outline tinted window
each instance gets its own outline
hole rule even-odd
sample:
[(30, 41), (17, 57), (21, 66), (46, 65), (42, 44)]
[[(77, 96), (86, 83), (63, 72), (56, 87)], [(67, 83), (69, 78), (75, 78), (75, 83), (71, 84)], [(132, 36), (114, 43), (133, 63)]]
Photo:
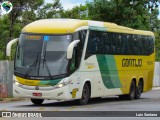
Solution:
[(127, 55), (150, 55), (154, 50), (154, 38), (150, 36), (142, 35), (127, 34), (121, 33), (106, 32), (98, 31), (90, 31), (88, 42), (87, 49), (86, 53), (89, 54), (104, 54)]

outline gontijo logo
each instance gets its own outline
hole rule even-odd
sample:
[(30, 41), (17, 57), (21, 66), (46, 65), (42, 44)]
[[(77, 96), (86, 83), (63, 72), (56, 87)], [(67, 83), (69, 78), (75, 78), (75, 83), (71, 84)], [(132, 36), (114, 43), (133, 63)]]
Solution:
[(12, 3), (8, 1), (4, 1), (1, 5), (1, 9), (3, 14), (7, 14), (10, 13), (13, 8), (13, 7)]

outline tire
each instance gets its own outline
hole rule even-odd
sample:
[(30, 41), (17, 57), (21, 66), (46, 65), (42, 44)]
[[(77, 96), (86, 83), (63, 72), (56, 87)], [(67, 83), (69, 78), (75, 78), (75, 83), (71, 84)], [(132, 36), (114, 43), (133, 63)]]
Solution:
[(44, 99), (31, 99), (31, 102), (36, 105), (41, 105), (43, 103)]
[(119, 95), (119, 99), (122, 100), (126, 100), (127, 99), (127, 95)]
[(136, 90), (135, 82), (133, 81), (132, 81), (130, 86), (130, 90), (129, 94), (125, 95), (121, 95), (120, 94), (119, 99), (124, 100), (133, 100), (135, 98)]
[(82, 91), (82, 95), (81, 99), (80, 99), (77, 101), (79, 105), (86, 105), (88, 103), (90, 96), (90, 90), (88, 84), (85, 83)]
[(89, 102), (97, 101), (101, 101), (103, 99), (101, 97), (97, 97), (95, 98), (91, 98), (90, 97)]
[(125, 97), (129, 100), (133, 100), (135, 98), (136, 90), (136, 86), (134, 81), (132, 81), (130, 87), (130, 91), (129, 94)]
[(140, 99), (141, 94), (143, 90), (143, 85), (142, 81), (139, 81), (138, 86), (137, 85), (136, 90), (135, 99)]

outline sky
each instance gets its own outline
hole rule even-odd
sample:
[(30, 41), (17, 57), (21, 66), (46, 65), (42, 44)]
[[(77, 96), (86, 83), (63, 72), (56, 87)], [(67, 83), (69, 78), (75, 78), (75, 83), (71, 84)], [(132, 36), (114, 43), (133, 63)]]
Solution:
[[(73, 6), (82, 4), (83, 6), (86, 2), (87, 1), (92, 1), (90, 0), (60, 0), (60, 1), (62, 5), (65, 10), (73, 8)], [(45, 0), (46, 3), (50, 3), (53, 1), (51, 0)]]

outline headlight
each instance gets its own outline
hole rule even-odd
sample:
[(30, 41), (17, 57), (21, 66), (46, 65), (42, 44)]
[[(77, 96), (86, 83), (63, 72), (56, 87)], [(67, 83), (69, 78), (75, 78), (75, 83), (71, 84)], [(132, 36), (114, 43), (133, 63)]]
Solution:
[(58, 84), (59, 89), (60, 88), (64, 86), (63, 84)]
[(60, 83), (54, 87), (58, 88), (61, 88), (71, 83), (71, 80), (67, 82)]
[(15, 85), (19, 86), (19, 83), (17, 82), (15, 82)]
[(13, 83), (17, 86), (21, 86), (22, 84), (21, 85), (18, 81), (14, 80), (13, 79)]

